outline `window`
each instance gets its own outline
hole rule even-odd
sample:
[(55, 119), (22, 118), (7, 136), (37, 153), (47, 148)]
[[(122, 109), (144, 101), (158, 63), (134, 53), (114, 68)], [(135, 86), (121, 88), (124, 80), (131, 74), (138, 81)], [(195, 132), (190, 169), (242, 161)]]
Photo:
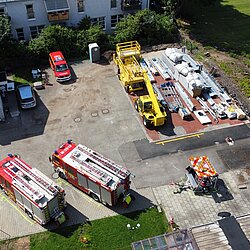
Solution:
[(97, 25), (97, 24), (101, 26), (105, 31), (106, 27), (106, 24), (105, 17), (99, 17), (97, 18), (91, 18), (91, 22), (93, 25)]
[(115, 15), (111, 16), (111, 28), (113, 28), (114, 29), (116, 25), (123, 17), (123, 15)]
[(111, 0), (111, 8), (116, 8), (117, 6), (117, 0)]
[(0, 15), (2, 15), (6, 14), (5, 7), (0, 7)]
[(45, 26), (44, 25), (41, 25), (37, 26), (30, 26), (30, 33), (32, 38), (34, 38), (38, 36), (41, 32), (42, 30)]
[(27, 14), (27, 18), (30, 19), (34, 19), (35, 17), (33, 7), (33, 5), (31, 4), (27, 5), (26, 6)]
[(84, 0), (77, 0), (77, 4), (78, 12), (84, 12), (85, 11)]
[(25, 40), (24, 35), (23, 28), (18, 28), (20, 29), (16, 29), (17, 35), (19, 41), (24, 40)]

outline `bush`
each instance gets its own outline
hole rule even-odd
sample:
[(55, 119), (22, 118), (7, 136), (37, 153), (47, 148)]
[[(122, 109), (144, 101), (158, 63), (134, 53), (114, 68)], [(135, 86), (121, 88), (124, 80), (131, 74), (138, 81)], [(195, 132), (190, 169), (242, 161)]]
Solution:
[(29, 51), (34, 55), (42, 57), (47, 57), (50, 52), (53, 51), (61, 50), (66, 57), (73, 57), (77, 55), (77, 49), (75, 43), (76, 45), (77, 32), (74, 30), (70, 28), (65, 27), (58, 25), (52, 25), (45, 28), (43, 29), (40, 35), (36, 38), (31, 40), (28, 47)]
[(116, 30), (115, 32), (116, 38), (116, 42), (121, 42), (133, 40), (137, 40), (143, 45), (151, 45), (176, 41), (178, 32), (175, 24), (173, 20), (170, 16), (157, 14), (153, 11), (147, 9), (138, 12), (134, 15), (129, 15), (121, 20), (116, 26)]

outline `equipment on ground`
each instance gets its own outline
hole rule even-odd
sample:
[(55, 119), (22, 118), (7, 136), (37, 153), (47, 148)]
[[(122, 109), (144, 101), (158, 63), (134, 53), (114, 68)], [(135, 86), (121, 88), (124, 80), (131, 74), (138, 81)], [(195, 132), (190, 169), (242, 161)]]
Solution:
[(113, 56), (113, 59), (118, 68), (118, 76), (124, 87), (127, 93), (133, 92), (134, 91), (143, 90), (144, 80), (143, 75), (144, 69), (140, 66), (139, 62), (141, 58), (141, 48), (138, 42), (136, 41), (132, 41), (128, 42), (120, 43), (116, 44), (116, 52)]
[(136, 110), (137, 110), (142, 117), (143, 119), (143, 123), (145, 127), (149, 128), (152, 126), (159, 126), (164, 125), (164, 124), (166, 120), (166, 113), (163, 107), (160, 102), (157, 98), (150, 80), (146, 72), (144, 72), (144, 80), (148, 93), (148, 95), (139, 96), (135, 101), (134, 105)]
[(77, 145), (70, 140), (66, 141), (68, 142), (62, 144), (57, 150), (55, 150), (50, 159), (55, 171), (58, 173), (60, 177), (66, 180), (84, 192), (88, 194), (96, 201), (101, 202), (106, 205), (112, 206), (116, 205), (120, 201), (124, 201), (128, 206), (131, 201), (131, 197), (128, 193), (131, 181), (130, 180), (131, 173), (128, 169), (119, 165), (93, 150), (81, 144)]
[(158, 100), (154, 92), (154, 90), (149, 77), (147, 71), (142, 68), (139, 62), (141, 61), (141, 47), (137, 41), (133, 41), (129, 42), (119, 43), (116, 46), (116, 52), (113, 57), (114, 61), (118, 67), (118, 71), (119, 77), (127, 93), (134, 91), (143, 90), (144, 86), (146, 87), (148, 93), (147, 95), (139, 96), (135, 101), (134, 105), (136, 109), (140, 114), (143, 118), (143, 124), (148, 128), (152, 126), (160, 126), (164, 124), (166, 119), (166, 113), (164, 109)]
[(215, 169), (211, 164), (207, 156), (200, 156), (198, 157), (190, 157), (189, 159), (191, 163), (191, 165), (186, 168), (187, 172), (186, 175), (188, 179), (190, 185), (196, 194), (203, 193), (208, 193), (214, 189), (216, 188), (216, 186), (218, 178), (218, 174)]
[(0, 186), (9, 197), (15, 202), (27, 213), (29, 217), (37, 221), (39, 224), (44, 225), (53, 220), (61, 224), (66, 220), (65, 215), (63, 211), (66, 206), (64, 190), (37, 169), (31, 167), (19, 158), (21, 156), (9, 154), (8, 157), (0, 161)]

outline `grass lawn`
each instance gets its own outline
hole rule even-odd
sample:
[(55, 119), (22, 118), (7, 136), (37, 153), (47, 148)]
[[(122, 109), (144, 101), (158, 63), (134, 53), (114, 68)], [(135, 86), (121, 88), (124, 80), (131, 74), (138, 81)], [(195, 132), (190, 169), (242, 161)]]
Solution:
[(223, 1), (219, 0), (213, 5), (206, 6), (200, 9), (195, 8), (199, 14), (196, 20), (190, 27), (191, 33), (195, 34), (195, 39), (196, 39), (202, 42), (206, 45), (217, 46), (222, 49), (234, 51), (238, 53), (246, 54), (250, 55), (250, 31), (249, 33), (250, 25), (250, 0), (225, 0)]
[[(168, 224), (164, 214), (159, 212), (155, 207), (147, 210), (131, 213), (131, 214), (115, 216), (93, 221), (89, 224), (74, 226), (65, 228), (52, 232), (46, 232), (32, 235), (30, 241), (30, 250), (38, 249), (37, 250), (44, 249), (42, 250), (51, 249), (85, 249), (106, 250), (131, 249), (131, 243), (143, 239), (162, 234), (168, 231)], [(136, 229), (127, 229), (128, 222), (134, 228), (139, 222), (140, 227)], [(80, 239), (84, 237), (91, 241), (87, 244), (82, 243)]]

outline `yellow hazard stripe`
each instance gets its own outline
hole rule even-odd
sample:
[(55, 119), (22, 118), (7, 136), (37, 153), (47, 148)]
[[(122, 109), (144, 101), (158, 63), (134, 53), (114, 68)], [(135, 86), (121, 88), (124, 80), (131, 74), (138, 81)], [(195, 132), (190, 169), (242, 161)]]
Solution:
[(160, 144), (165, 145), (163, 144), (171, 142), (175, 141), (182, 140), (189, 138), (198, 137), (198, 138), (204, 134), (205, 133), (200, 133), (196, 134), (193, 134), (185, 136), (183, 136), (167, 140), (159, 141), (154, 144)]
[(24, 214), (23, 215), (23, 211), (19, 209), (16, 205), (12, 204), (11, 200), (10, 202), (8, 198), (4, 197), (4, 195), (0, 193), (0, 195), (3, 201), (7, 201), (11, 206), (21, 214), (21, 216), (31, 224), (32, 224), (32, 225), (36, 223), (30, 219)]

